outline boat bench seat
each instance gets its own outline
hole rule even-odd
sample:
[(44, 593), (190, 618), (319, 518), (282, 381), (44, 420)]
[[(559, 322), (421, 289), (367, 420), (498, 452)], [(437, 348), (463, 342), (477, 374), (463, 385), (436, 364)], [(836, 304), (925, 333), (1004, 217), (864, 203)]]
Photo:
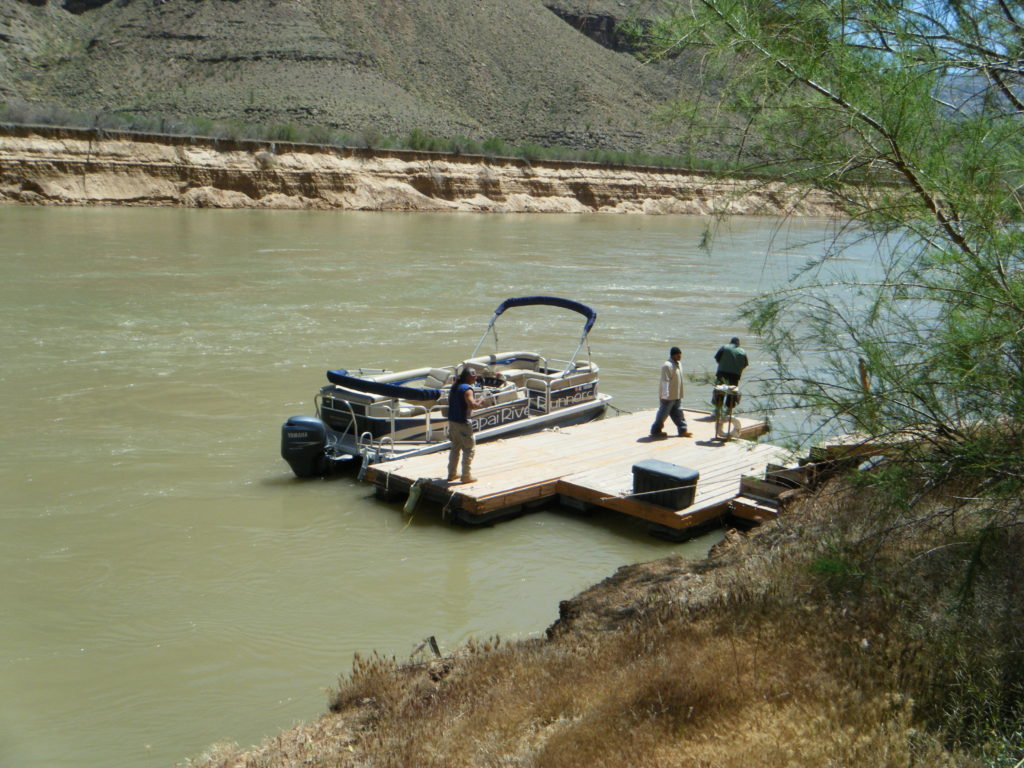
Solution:
[(324, 387), (320, 392), (326, 397), (331, 397), (361, 405), (370, 406), (380, 403), (388, 402), (390, 399), (385, 396), (362, 392), (333, 384)]
[(598, 377), (598, 371), (579, 370), (571, 371), (567, 374), (562, 371), (555, 373), (545, 373), (533, 371), (526, 372), (521, 381), (521, 386), (531, 386), (535, 389), (539, 386), (549, 386), (559, 389), (584, 385), (596, 381)]
[(511, 381), (518, 387), (525, 386), (526, 379), (531, 376), (535, 375), (535, 371), (526, 369), (513, 368), (509, 368), (499, 372), (502, 377), (507, 381)]
[(561, 372), (557, 373), (544, 373), (530, 370), (524, 378), (524, 385), (531, 385), (535, 387), (543, 383), (552, 384), (564, 378)]
[(464, 360), (462, 365), (471, 367), (479, 373), (487, 375), (493, 375), (497, 373), (505, 373), (510, 370), (520, 369), (535, 370), (540, 363), (541, 358), (537, 353), (522, 351), (512, 351), (480, 356)]
[(410, 417), (416, 415), (422, 416), (424, 412), (424, 408), (429, 409), (437, 401), (428, 401), (413, 403), (407, 403), (403, 401), (388, 400), (385, 404), (369, 406), (366, 409), (366, 415), (370, 417), (387, 419), (393, 415), (397, 417)]
[(504, 389), (493, 395), (494, 404), (502, 404), (515, 401), (520, 398), (516, 388), (511, 388)]
[(598, 380), (600, 373), (596, 370), (590, 370), (584, 369), (574, 371), (563, 377), (566, 382), (573, 386), (583, 385)]
[(428, 372), (424, 380), (424, 387), (440, 389), (450, 386), (454, 378), (454, 371), (446, 369), (434, 368)]

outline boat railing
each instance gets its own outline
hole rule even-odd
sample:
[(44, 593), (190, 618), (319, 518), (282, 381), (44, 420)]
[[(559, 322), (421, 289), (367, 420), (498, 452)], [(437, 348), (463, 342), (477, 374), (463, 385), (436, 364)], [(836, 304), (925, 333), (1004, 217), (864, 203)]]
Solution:
[[(547, 373), (538, 373), (526, 376), (524, 384), (527, 390), (527, 396), (533, 395), (531, 402), (531, 407), (545, 414), (550, 413), (552, 409), (552, 391), (596, 381), (596, 371), (593, 371), (590, 362), (582, 363), (574, 361), (552, 360), (553, 364), (567, 363), (568, 369), (559, 372)], [(574, 371), (578, 371), (581, 379), (577, 382), (571, 375)], [(537, 394), (543, 394), (543, 404), (538, 402)]]
[(356, 451), (358, 456), (362, 457), (363, 461), (359, 473), (359, 478), (361, 482), (366, 466), (376, 462), (376, 454), (374, 439), (371, 432), (365, 431), (359, 435), (356, 441)]
[[(552, 382), (550, 378), (546, 376), (542, 378), (538, 377), (527, 377), (525, 384), (526, 394), (529, 398), (531, 394), (539, 391), (543, 391), (543, 408), (536, 409), (546, 414), (550, 411), (551, 395), (551, 386)], [(531, 397), (531, 410), (533, 407), (533, 401)]]
[(495, 389), (485, 392), (485, 397), (489, 398), (489, 402), (486, 403), (485, 407), (494, 407), (518, 400), (527, 399), (529, 395), (527, 385), (524, 383), (512, 382), (513, 386), (511, 389)]
[[(376, 413), (372, 418), (384, 420), (387, 425), (387, 432), (376, 439), (370, 431), (363, 431), (355, 441), (358, 452), (371, 463), (378, 461), (386, 454), (390, 444), (392, 451), (395, 444), (402, 442), (398, 435), (397, 419), (422, 419), (424, 432), (423, 441), (428, 443), (435, 442), (437, 426), (434, 419), (446, 419), (445, 409), (449, 406), (446, 400), (428, 401), (429, 405), (408, 401), (398, 398), (384, 398), (374, 403), (373, 408)], [(514, 400), (529, 400), (531, 389), (543, 388), (546, 394), (546, 401), (550, 400), (550, 374), (535, 374), (531, 372), (524, 383), (513, 383), (511, 388), (498, 388), (484, 387), (482, 395), (485, 399), (484, 409), (496, 408)], [(351, 429), (353, 436), (357, 434), (359, 418), (348, 400), (342, 400), (351, 417), (342, 434), (347, 434)], [(316, 409), (319, 415), (319, 402)], [(544, 378), (531, 378), (539, 376)]]
[(379, 442), (387, 439), (393, 444), (397, 439), (397, 431), (396, 419), (401, 418), (408, 418), (412, 419), (422, 417), (425, 431), (425, 442), (434, 442), (434, 427), (432, 415), (443, 415), (443, 406), (435, 401), (430, 407), (397, 399), (391, 399), (387, 401), (376, 403), (374, 407), (384, 412), (388, 425), (389, 433), (381, 437)]
[[(430, 415), (436, 410), (439, 414), (442, 408), (435, 402), (429, 407), (422, 405), (411, 404), (400, 406), (400, 409), (412, 409), (408, 416), (414, 418), (421, 414), (423, 416), (425, 431), (425, 442), (433, 442), (433, 420)], [(393, 414), (391, 421), (391, 430), (393, 436), (396, 432)]]
[[(353, 439), (358, 443), (358, 439), (356, 437), (358, 425), (356, 413), (348, 401), (344, 399), (344, 403), (349, 413), (349, 420), (344, 429), (339, 436), (343, 439), (351, 431)], [(318, 393), (314, 398), (314, 407), (317, 417), (322, 419), (323, 417), (321, 410), (322, 400), (322, 393)]]

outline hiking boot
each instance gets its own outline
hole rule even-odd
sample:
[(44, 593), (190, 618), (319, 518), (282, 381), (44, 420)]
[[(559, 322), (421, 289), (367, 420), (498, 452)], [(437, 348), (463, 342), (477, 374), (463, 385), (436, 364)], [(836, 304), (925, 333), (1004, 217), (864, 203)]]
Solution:
[(470, 474), (464, 474), (461, 479), (462, 484), (468, 484), (476, 482), (478, 478), (476, 478)]
[(447, 482), (451, 483), (456, 481), (458, 478), (458, 474), (456, 473), (450, 473), (447, 477)]
[(679, 437), (688, 438), (693, 436), (693, 433), (687, 430), (685, 431), (680, 431), (678, 435)]
[(663, 431), (653, 431), (650, 433), (650, 437), (655, 438), (666, 438), (667, 434)]

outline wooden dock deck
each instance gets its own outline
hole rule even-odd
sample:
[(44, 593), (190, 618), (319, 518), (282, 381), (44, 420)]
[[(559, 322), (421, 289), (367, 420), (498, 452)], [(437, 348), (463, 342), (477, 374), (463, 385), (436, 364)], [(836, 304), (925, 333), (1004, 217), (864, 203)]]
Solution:
[[(438, 453), (368, 466), (365, 475), (383, 497), (398, 498), (408, 494), (417, 481), (420, 498), (441, 504), (445, 514), (472, 525), (519, 513), (556, 497), (567, 505), (581, 509), (599, 507), (636, 517), (673, 533), (717, 519), (728, 511), (730, 501), (739, 495), (741, 477), (748, 475), (763, 476), (769, 465), (790, 463), (792, 455), (782, 447), (741, 439), (725, 442), (714, 439), (714, 418), (706, 412), (685, 411), (692, 438), (651, 438), (648, 433), (655, 412), (645, 411), (478, 445), (472, 471), (478, 480), (470, 484), (446, 483), (447, 453)], [(657, 459), (700, 472), (693, 504), (677, 511), (645, 500), (643, 496), (633, 496), (633, 465), (646, 459)], [(741, 437), (752, 438), (766, 432), (765, 422), (741, 417)]]

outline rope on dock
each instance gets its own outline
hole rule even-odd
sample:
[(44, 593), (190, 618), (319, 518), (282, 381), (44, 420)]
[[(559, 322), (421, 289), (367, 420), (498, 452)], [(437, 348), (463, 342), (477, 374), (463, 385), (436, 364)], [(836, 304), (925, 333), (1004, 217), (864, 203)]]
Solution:
[(446, 503), (442, 506), (441, 515), (441, 519), (446, 522), (450, 521), (452, 517), (451, 505), (455, 498), (456, 494), (455, 490), (450, 490)]
[(625, 499), (663, 493), (691, 488), (695, 488), (695, 484), (689, 484), (681, 486), (662, 488), (644, 492), (639, 492), (622, 495), (617, 495), (602, 497), (598, 500), (605, 501), (616, 499)]
[[(730, 470), (722, 470), (700, 475), (697, 482), (705, 488), (710, 485), (720, 485), (727, 482), (731, 482), (735, 481), (735, 473)], [(662, 488), (649, 491), (601, 497), (598, 501), (606, 501), (616, 499), (626, 499), (661, 493), (681, 490), (686, 488), (695, 487), (694, 485), (684, 485), (682, 486)]]

